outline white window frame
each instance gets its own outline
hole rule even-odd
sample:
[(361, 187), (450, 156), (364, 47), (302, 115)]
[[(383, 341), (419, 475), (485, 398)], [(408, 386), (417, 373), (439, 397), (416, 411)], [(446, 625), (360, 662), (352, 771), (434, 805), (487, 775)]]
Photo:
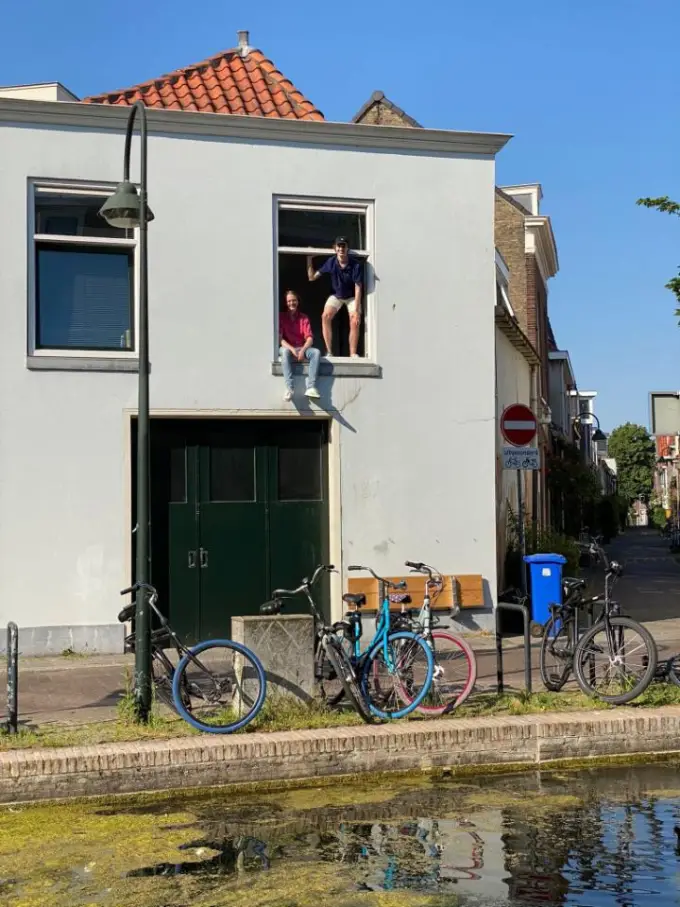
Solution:
[[(70, 236), (56, 234), (36, 234), (36, 204), (41, 195), (100, 196), (103, 201), (114, 193), (116, 186), (110, 183), (85, 183), (74, 181), (39, 180), (29, 180), (28, 194), (28, 355), (32, 357), (44, 357), (70, 359), (87, 359), (138, 360), (139, 316), (139, 231), (135, 229), (133, 238)], [(133, 249), (133, 333), (134, 343), (132, 349), (108, 350), (50, 349), (37, 346), (37, 305), (36, 245), (39, 241), (67, 246), (71, 245), (129, 249)]]
[[(297, 254), (303, 256), (330, 256), (334, 254), (333, 248), (288, 246), (279, 246), (279, 211), (285, 210), (318, 211), (332, 213), (362, 214), (365, 218), (366, 249), (350, 248), (350, 252), (358, 256), (375, 271), (375, 200), (288, 196), (274, 196), (273, 204), (274, 258), (273, 327), (273, 345), (274, 361), (279, 358), (278, 325), (280, 299), (279, 254)], [(328, 361), (348, 365), (377, 364), (377, 291), (369, 269), (365, 269), (362, 297), (362, 316), (364, 323), (364, 344), (365, 356), (357, 360), (337, 356), (329, 357)]]

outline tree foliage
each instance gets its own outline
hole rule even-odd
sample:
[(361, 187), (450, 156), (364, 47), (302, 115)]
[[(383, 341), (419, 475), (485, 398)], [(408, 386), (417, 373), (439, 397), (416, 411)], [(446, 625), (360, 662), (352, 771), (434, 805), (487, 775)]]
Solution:
[[(680, 216), (680, 203), (671, 200), (668, 196), (654, 198), (641, 198), (637, 200), (637, 204), (645, 207), (655, 209), (663, 213), (667, 213), (671, 215)], [(675, 295), (678, 304), (675, 313), (680, 319), (680, 268), (679, 274), (668, 282), (665, 286)]]
[(620, 494), (631, 501), (642, 495), (649, 497), (653, 488), (653, 474), (656, 460), (655, 445), (646, 429), (642, 426), (628, 422), (616, 428), (610, 435), (608, 445), (609, 455), (616, 459), (618, 486)]

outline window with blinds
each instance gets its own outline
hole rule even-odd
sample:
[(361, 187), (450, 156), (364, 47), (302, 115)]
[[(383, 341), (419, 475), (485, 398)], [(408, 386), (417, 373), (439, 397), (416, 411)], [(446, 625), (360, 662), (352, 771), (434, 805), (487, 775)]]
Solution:
[(34, 193), (34, 295), (35, 299), (33, 344), (35, 351), (69, 351), (69, 355), (81, 353), (131, 354), (135, 348), (135, 267), (136, 239), (133, 231), (112, 228), (97, 214), (108, 194), (90, 190), (36, 186)]

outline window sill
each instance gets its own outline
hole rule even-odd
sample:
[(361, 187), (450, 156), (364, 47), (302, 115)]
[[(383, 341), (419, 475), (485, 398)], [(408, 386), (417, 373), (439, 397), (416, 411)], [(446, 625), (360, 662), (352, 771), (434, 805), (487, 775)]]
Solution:
[[(319, 376), (378, 378), (382, 378), (382, 366), (363, 359), (334, 358), (330, 359), (322, 357), (320, 361)], [(306, 375), (308, 371), (308, 363), (294, 363), (293, 370), (293, 375)], [(277, 376), (283, 376), (282, 363), (278, 360), (271, 362), (271, 374)]]
[(30, 370), (65, 371), (129, 372), (139, 372), (139, 360), (135, 358), (111, 358), (54, 356), (50, 355), (28, 355), (26, 359), (26, 367)]

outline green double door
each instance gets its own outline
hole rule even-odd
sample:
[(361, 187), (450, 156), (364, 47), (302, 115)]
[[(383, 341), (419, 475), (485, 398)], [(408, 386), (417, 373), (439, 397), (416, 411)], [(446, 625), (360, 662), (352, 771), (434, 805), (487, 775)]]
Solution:
[[(320, 563), (328, 563), (327, 425), (322, 420), (184, 420), (153, 420), (151, 431), (151, 574), (172, 625), (188, 641), (230, 636), (232, 616), (258, 613), (260, 604), (278, 587), (294, 587)], [(319, 602), (325, 610), (328, 606), (328, 585), (319, 588)], [(297, 601), (285, 613), (305, 612), (304, 600)]]

